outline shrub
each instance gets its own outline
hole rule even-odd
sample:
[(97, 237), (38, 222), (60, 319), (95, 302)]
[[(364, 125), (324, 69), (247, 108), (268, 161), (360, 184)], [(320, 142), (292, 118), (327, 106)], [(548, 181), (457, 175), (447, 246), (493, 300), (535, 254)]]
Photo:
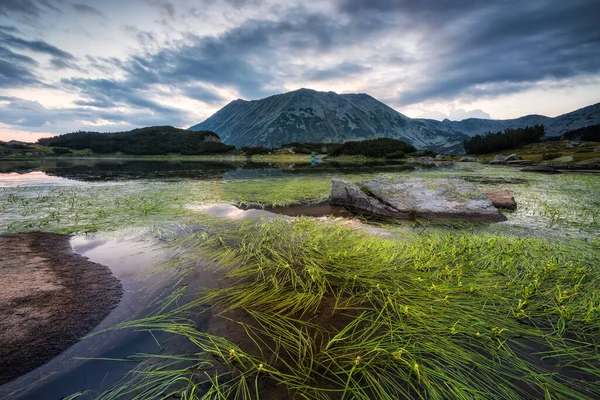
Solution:
[(246, 147), (241, 147), (241, 149), (246, 155), (248, 157), (259, 154), (268, 154), (271, 150), (271, 149), (263, 147), (257, 146), (244, 146)]
[(399, 151), (385, 155), (385, 158), (390, 159), (400, 159), (405, 157), (405, 153), (402, 151)]
[(416, 151), (415, 147), (409, 144), (399, 140), (387, 138), (381, 138), (377, 139), (360, 141), (350, 141), (345, 143), (339, 148), (331, 153), (329, 154), (332, 156), (351, 155), (360, 155), (372, 157), (386, 157), (387, 155), (399, 152), (408, 153)]
[(550, 160), (558, 158), (562, 156), (562, 154), (560, 153), (544, 153), (542, 156), (542, 160)]
[(55, 154), (60, 155), (65, 154), (69, 154), (73, 152), (70, 149), (62, 147), (55, 147), (57, 148), (53, 148), (52, 150)]

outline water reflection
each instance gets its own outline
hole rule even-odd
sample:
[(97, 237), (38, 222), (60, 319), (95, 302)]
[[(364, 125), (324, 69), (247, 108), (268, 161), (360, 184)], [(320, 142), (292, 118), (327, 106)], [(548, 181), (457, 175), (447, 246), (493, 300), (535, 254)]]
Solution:
[(267, 163), (224, 161), (158, 161), (136, 160), (55, 160), (51, 161), (0, 162), (0, 185), (8, 186), (11, 181), (17, 182), (48, 177), (58, 177), (72, 180), (92, 182), (107, 181), (120, 181), (146, 179), (154, 179), (163, 181), (184, 179), (205, 180), (236, 179), (248, 179), (278, 177), (288, 174), (320, 174), (324, 173), (351, 174), (363, 172), (380, 172), (411, 171), (417, 167), (396, 161), (392, 162), (341, 163), (337, 162), (301, 163)]

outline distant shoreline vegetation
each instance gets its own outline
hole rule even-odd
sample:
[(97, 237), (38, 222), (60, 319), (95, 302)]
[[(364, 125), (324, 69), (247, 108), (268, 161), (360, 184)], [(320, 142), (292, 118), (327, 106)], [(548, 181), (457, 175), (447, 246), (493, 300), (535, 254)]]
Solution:
[(83, 150), (88, 149), (95, 153), (104, 154), (119, 152), (132, 155), (166, 155), (170, 153), (178, 153), (184, 155), (202, 155), (227, 153), (235, 150), (235, 147), (221, 143), (220, 138), (216, 133), (209, 131), (190, 131), (167, 126), (156, 126), (122, 132), (106, 133), (83, 131), (74, 132), (48, 138), (44, 138), (37, 140), (40, 145), (76, 150)]
[(240, 148), (247, 156), (269, 154), (275, 151), (284, 151), (288, 149), (295, 154), (310, 154), (314, 153), (327, 154), (331, 157), (348, 156), (361, 156), (377, 158), (402, 158), (407, 154), (416, 152), (418, 150), (413, 146), (400, 140), (388, 138), (381, 138), (359, 141), (350, 141), (343, 143), (332, 143), (310, 142), (304, 143), (296, 142), (284, 144), (278, 149), (262, 147), (245, 146)]
[(467, 154), (485, 154), (519, 147), (523, 145), (539, 141), (545, 134), (544, 125), (536, 125), (529, 127), (513, 129), (506, 129), (504, 132), (490, 133), (483, 135), (476, 135), (470, 139), (463, 142)]

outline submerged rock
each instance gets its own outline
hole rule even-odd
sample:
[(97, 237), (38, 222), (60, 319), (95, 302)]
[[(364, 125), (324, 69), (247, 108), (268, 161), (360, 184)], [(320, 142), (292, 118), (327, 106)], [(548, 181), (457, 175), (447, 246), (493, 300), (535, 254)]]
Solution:
[(534, 166), (530, 166), (520, 169), (520, 171), (525, 172), (535, 172), (552, 174), (556, 174), (561, 173), (560, 171), (553, 167), (546, 165), (532, 165)]
[(534, 162), (531, 160), (514, 160), (510, 161), (506, 161), (508, 165), (525, 166), (533, 165)]
[(509, 210), (513, 211), (517, 209), (517, 204), (512, 195), (506, 190), (492, 190), (484, 192), (485, 196), (490, 200), (495, 207)]
[(402, 219), (437, 219), (479, 221), (503, 221), (507, 219), (474, 184), (457, 179), (413, 179), (378, 179), (365, 183), (359, 184), (333, 179), (330, 204), (346, 206), (356, 211), (377, 216)]

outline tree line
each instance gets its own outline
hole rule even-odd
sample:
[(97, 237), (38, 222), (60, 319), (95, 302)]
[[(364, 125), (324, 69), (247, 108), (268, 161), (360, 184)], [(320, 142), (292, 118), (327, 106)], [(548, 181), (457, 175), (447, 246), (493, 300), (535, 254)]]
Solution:
[(79, 150), (87, 149), (100, 154), (107, 154), (119, 152), (132, 155), (165, 155), (171, 153), (178, 153), (184, 155), (200, 155), (226, 153), (235, 150), (235, 146), (224, 145), (216, 133), (209, 131), (190, 131), (167, 126), (154, 126), (122, 132), (105, 133), (86, 131), (80, 131), (37, 140), (40, 145)]
[(477, 135), (463, 142), (467, 154), (484, 154), (491, 153), (513, 148), (519, 147), (523, 145), (539, 141), (545, 134), (543, 125), (536, 125), (523, 128), (507, 129), (503, 132), (491, 133), (491, 132), (486, 135)]
[(405, 154), (415, 152), (417, 149), (412, 145), (399, 140), (388, 138), (378, 138), (380, 139), (375, 139), (360, 141), (350, 141), (346, 142), (328, 155), (335, 157), (345, 155), (361, 155), (371, 157), (402, 158)]

